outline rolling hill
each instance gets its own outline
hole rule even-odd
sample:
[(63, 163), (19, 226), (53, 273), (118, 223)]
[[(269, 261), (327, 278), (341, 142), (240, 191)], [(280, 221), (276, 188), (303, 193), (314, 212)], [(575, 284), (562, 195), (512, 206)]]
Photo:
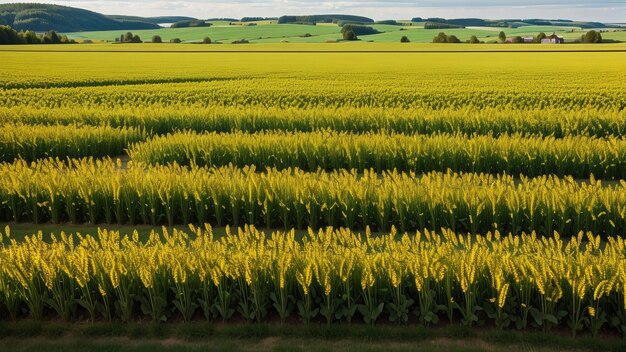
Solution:
[(147, 22), (132, 20), (119, 20), (94, 12), (77, 8), (63, 6), (43, 4), (32, 4), (21, 3), (17, 4), (4, 4), (0, 5), (0, 25), (7, 25), (18, 31), (23, 30), (30, 30), (38, 32), (43, 32), (51, 30), (62, 32), (96, 31), (109, 30), (127, 30), (154, 29), (161, 28), (156, 24)]

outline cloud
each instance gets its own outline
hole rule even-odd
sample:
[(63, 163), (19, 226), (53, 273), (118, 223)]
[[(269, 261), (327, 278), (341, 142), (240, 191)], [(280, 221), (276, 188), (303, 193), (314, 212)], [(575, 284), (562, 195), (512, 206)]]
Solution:
[[(129, 1), (117, 0), (112, 1), (90, 0), (52, 0), (55, 4), (78, 7), (108, 14), (120, 14), (149, 16), (164, 15), (186, 15), (201, 18), (218, 17), (277, 16), (288, 14), (311, 14), (328, 12), (357, 14), (372, 17), (376, 19), (407, 19), (413, 17), (436, 17), (527, 18), (565, 18), (577, 20), (618, 21), (626, 21), (626, 0), (617, 0), (602, 2), (575, 0), (511, 0), (504, 2), (500, 0), (477, 0), (468, 4), (468, 0), (422, 0), (418, 1), (400, 0), (385, 1), (381, 0), (316, 1), (300, 0), (204, 0), (158, 1), (142, 0)], [(0, 0), (0, 3), (10, 3), (16, 0)]]

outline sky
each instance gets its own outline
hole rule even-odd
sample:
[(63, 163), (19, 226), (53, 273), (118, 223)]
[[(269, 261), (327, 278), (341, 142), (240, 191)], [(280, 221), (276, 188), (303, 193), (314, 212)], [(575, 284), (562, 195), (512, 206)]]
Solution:
[[(43, 2), (82, 8), (107, 14), (150, 16), (172, 15), (189, 16), (198, 18), (260, 16), (264, 17), (286, 15), (300, 15), (330, 13), (363, 15), (377, 20), (390, 19), (409, 19), (413, 17), (440, 17), (449, 18), (472, 17), (498, 19), (505, 18), (562, 18), (567, 19), (626, 23), (626, 0), (618, 0), (598, 2), (594, 0), (480, 0), (476, 1), (460, 0), (423, 0), (419, 1), (401, 0), (355, 0), (333, 1), (285, 0), (235, 0), (231, 1), (221, 0), (147, 0), (125, 1), (78, 0), (56, 1), (43, 1)], [(12, 3), (20, 0), (0, 0), (0, 3)]]

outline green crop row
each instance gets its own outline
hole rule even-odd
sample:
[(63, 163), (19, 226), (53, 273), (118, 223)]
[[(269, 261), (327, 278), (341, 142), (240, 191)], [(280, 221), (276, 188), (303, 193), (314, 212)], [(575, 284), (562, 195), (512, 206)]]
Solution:
[(586, 231), (602, 234), (624, 235), (626, 228), (626, 183), (607, 185), (593, 179), (580, 183), (571, 178), (547, 176), (517, 180), (510, 176), (494, 176), (483, 174), (430, 173), (422, 175), (393, 171), (380, 174), (368, 171), (361, 174), (345, 171), (307, 173), (297, 169), (258, 171), (253, 167), (190, 168), (172, 165), (143, 168), (132, 163), (122, 169), (119, 161), (82, 159), (68, 162), (46, 160), (31, 164), (21, 161), (0, 165), (0, 220), (5, 221), (94, 223), (165, 224), (211, 223), (221, 226), (247, 223), (272, 228), (280, 227), (315, 228), (326, 226), (388, 230), (393, 224), (402, 230), (450, 228), (462, 232), (485, 232), (497, 228), (503, 231), (534, 231), (550, 235), (554, 229), (565, 235)]
[[(225, 237), (215, 239), (209, 226), (198, 229), (191, 227), (191, 236), (181, 231), (153, 233), (145, 244), (135, 236), (121, 238), (119, 232), (100, 230), (98, 236), (61, 234), (50, 243), (42, 241), (41, 235), (33, 235), (23, 242), (0, 246), (0, 303), (5, 319), (19, 319), (27, 313), (31, 319), (41, 320), (44, 314), (67, 321), (79, 318), (129, 321), (146, 318), (156, 322), (199, 319), (227, 321), (239, 318), (251, 322), (298, 319), (303, 322), (322, 321), (328, 324), (361, 321), (372, 325), (378, 322), (409, 323), (415, 316), (420, 324), (427, 326), (443, 322), (454, 324), (460, 322), (466, 326), (492, 324), (499, 328), (538, 328), (545, 332), (567, 326), (573, 335), (585, 330), (595, 336), (602, 330), (625, 334), (626, 245), (622, 238), (612, 237), (603, 245), (598, 235), (580, 233), (569, 240), (562, 240), (558, 234), (540, 240), (535, 233), (503, 236), (498, 232), (472, 237), (445, 230), (440, 234), (428, 232), (397, 236), (394, 230), (382, 237), (362, 236), (347, 230), (310, 231), (303, 241), (295, 241), (293, 232), (275, 232), (269, 235), (247, 226), (236, 234), (227, 233)], [(5, 236), (11, 236), (8, 227)]]
[(122, 154), (129, 144), (144, 140), (146, 135), (141, 128), (127, 127), (117, 128), (104, 126), (52, 125), (48, 126), (43, 125), (4, 124), (0, 136), (0, 161), (12, 161), (17, 158), (31, 161), (41, 158), (58, 157), (62, 158), (115, 156)]
[[(199, 82), (192, 80), (186, 83), (134, 84), (120, 86), (113, 84), (91, 87), (39, 89), (20, 89), (0, 90), (0, 106), (26, 106), (37, 108), (116, 106), (143, 108), (155, 106), (186, 107), (229, 106), (257, 106), (287, 108), (418, 108), (439, 110), (472, 108), (476, 109), (493, 108), (521, 110), (531, 109), (596, 110), (623, 111), (626, 107), (626, 97), (623, 93), (625, 83), (607, 79), (604, 83), (595, 77), (589, 77), (589, 81), (572, 83), (559, 80), (552, 82), (503, 81), (493, 82), (481, 77), (471, 77), (462, 84), (455, 80), (445, 81), (434, 79), (412, 82), (404, 78), (400, 80), (390, 80), (387, 76), (346, 79), (341, 85), (325, 77), (315, 77), (311, 79), (283, 78), (234, 77), (230, 79)], [(590, 85), (581, 91), (580, 84)], [(606, 83), (613, 81), (613, 86)]]
[(0, 107), (0, 122), (11, 123), (18, 121), (25, 124), (68, 124), (109, 125), (115, 127), (138, 127), (155, 134), (166, 134), (178, 129), (183, 130), (225, 132), (238, 130), (252, 133), (267, 130), (301, 131), (306, 132), (322, 129), (328, 129), (340, 132), (360, 133), (382, 131), (409, 134), (429, 134), (448, 133), (494, 135), (521, 133), (531, 135), (553, 136), (559, 138), (570, 135), (586, 135), (600, 137), (613, 136), (620, 137), (626, 135), (626, 110), (619, 111), (588, 109), (571, 111), (557, 108), (542, 108), (521, 110), (502, 108), (469, 108), (436, 110), (421, 108), (362, 108), (340, 107), (286, 108), (261, 106), (224, 106), (220, 105), (202, 106), (165, 106), (156, 104), (145, 107), (124, 106), (82, 106), (43, 108), (28, 106)]
[(302, 133), (280, 132), (264, 132), (253, 134), (238, 132), (197, 134), (190, 131), (155, 137), (147, 142), (134, 144), (128, 151), (133, 160), (153, 164), (177, 163), (182, 165), (219, 166), (231, 164), (240, 167), (253, 164), (259, 168), (274, 167), (280, 169), (296, 167), (307, 171), (348, 169), (381, 171), (388, 170), (410, 171), (420, 173), (431, 171), (457, 171), (495, 173), (531, 176), (550, 174), (587, 178), (592, 174), (598, 178), (617, 179), (626, 177), (626, 139), (613, 137), (601, 138), (578, 136), (570, 136), (559, 139), (552, 137), (527, 137), (518, 135), (484, 136), (473, 136), (441, 134), (435, 135), (415, 135), (368, 133), (358, 135), (328, 131)]

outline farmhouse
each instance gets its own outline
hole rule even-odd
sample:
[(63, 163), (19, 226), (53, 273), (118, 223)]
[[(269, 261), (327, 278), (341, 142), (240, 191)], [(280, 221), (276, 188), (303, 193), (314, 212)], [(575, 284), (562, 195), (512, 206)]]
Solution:
[(558, 37), (554, 32), (552, 35), (548, 36), (541, 40), (541, 43), (544, 44), (563, 44), (565, 41), (563, 37)]

